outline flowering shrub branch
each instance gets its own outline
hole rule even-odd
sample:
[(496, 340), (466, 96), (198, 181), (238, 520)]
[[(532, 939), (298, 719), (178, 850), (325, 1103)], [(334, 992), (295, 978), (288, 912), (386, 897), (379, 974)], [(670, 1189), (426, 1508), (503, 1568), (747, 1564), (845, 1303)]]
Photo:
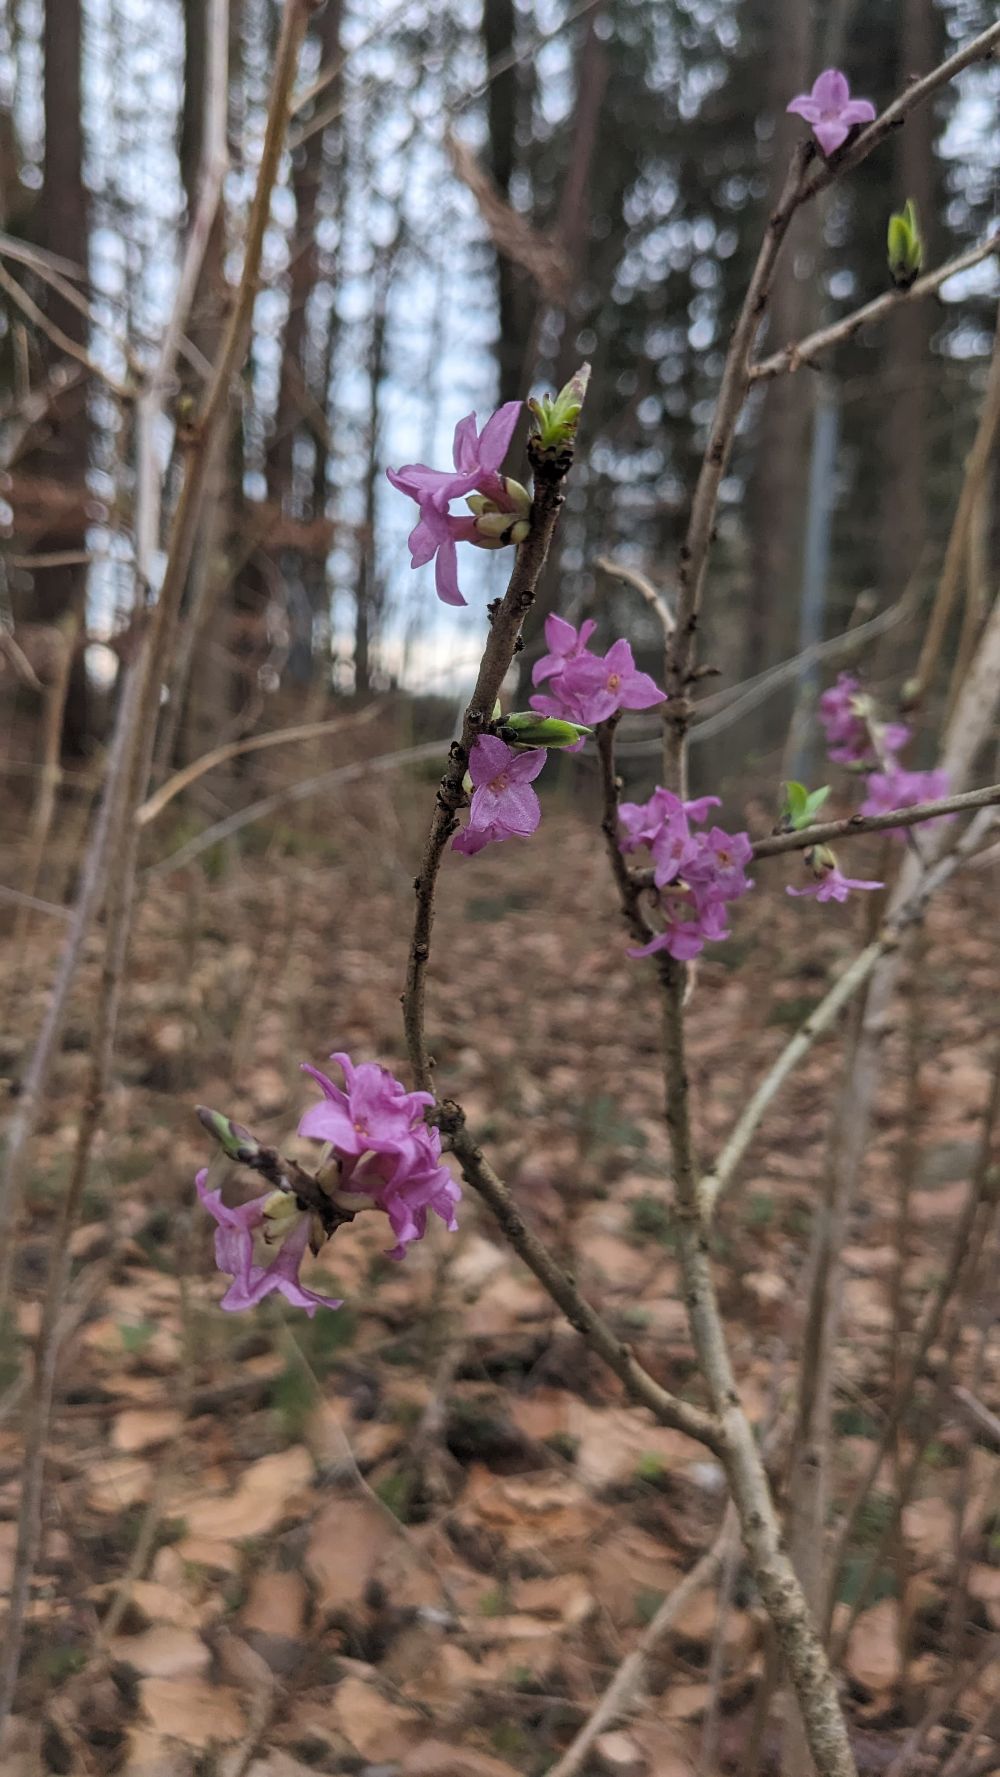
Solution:
[[(799, 144), (767, 227), (728, 351), (678, 567), (675, 615), (643, 586), (665, 632), (664, 689), (637, 665), (625, 636), (596, 653), (593, 620), (576, 627), (555, 613), (545, 623), (547, 652), (534, 665), (531, 710), (504, 715), (500, 699), (559, 519), (586, 387), (586, 367), (555, 397), (532, 401), (531, 495), (502, 470), (522, 404), (508, 402), (480, 428), (471, 414), (456, 426), (452, 470), (412, 464), (388, 473), (392, 484), (419, 507), (410, 543), (414, 569), (434, 563), (438, 597), (459, 605), (457, 543), (517, 551), (506, 594), (489, 607), (490, 627), (472, 696), (440, 782), (414, 888), (416, 901), (402, 1004), (414, 1091), (381, 1068), (338, 1053), (344, 1086), (309, 1068), (323, 1096), (300, 1121), (299, 1134), (324, 1143), (316, 1170), (306, 1171), (214, 1112), (203, 1118), (227, 1156), (264, 1176), (269, 1192), (233, 1210), (200, 1173), (197, 1192), (216, 1225), (216, 1263), (232, 1280), (222, 1306), (245, 1309), (276, 1289), (310, 1313), (340, 1305), (300, 1282), (300, 1263), (359, 1213), (383, 1214), (395, 1239), (393, 1259), (425, 1233), (429, 1210), (453, 1229), (460, 1190), (443, 1160), (447, 1151), (494, 1214), (504, 1236), (590, 1346), (659, 1422), (682, 1430), (716, 1452), (725, 1470), (745, 1553), (793, 1685), (809, 1750), (820, 1777), (857, 1777), (854, 1756), (819, 1623), (786, 1549), (763, 1455), (739, 1395), (714, 1283), (710, 1240), (714, 1210), (779, 1087), (850, 998), (877, 972), (933, 892), (974, 850), (1000, 801), (1000, 786), (948, 797), (946, 772), (912, 772), (898, 763), (910, 729), (882, 719), (855, 677), (843, 674), (819, 706), (832, 760), (866, 775), (866, 797), (858, 813), (836, 822), (815, 820), (829, 789), (787, 784), (779, 830), (760, 841), (709, 822), (720, 799), (687, 793), (687, 748), (698, 628), (720, 487), (755, 370), (752, 355), (787, 230), (797, 209), (872, 151), (915, 105), (1000, 42), (997, 25), (910, 89), (878, 119), (868, 100), (851, 98), (845, 77), (831, 69), (789, 106), (813, 126), (816, 139)], [(462, 1106), (437, 1091), (424, 1014), (438, 878), (449, 846), (470, 859), (493, 843), (530, 837), (542, 812), (534, 786), (551, 745), (578, 752), (594, 730), (601, 771), (602, 830), (634, 958), (652, 957), (661, 989), (666, 1124), (670, 1140), (677, 1239), (687, 1313), (708, 1407), (682, 1401), (651, 1377), (534, 1233), (468, 1128)], [(827, 841), (874, 830), (905, 831), (975, 809), (967, 832), (935, 840), (892, 896), (882, 930), (834, 985), (758, 1086), (708, 1173), (695, 1152), (687, 1058), (688, 965), (707, 944), (728, 936), (726, 909), (754, 888), (746, 869), (754, 859), (801, 850), (810, 882), (788, 892), (834, 902), (883, 883), (845, 876)], [(624, 711), (660, 707), (664, 717), (664, 779), (645, 803), (623, 802), (615, 761), (615, 734)], [(636, 869), (627, 858), (644, 846), (652, 862)], [(912, 242), (905, 270), (917, 275), (919, 252)], [(471, 517), (450, 512), (464, 498)]]

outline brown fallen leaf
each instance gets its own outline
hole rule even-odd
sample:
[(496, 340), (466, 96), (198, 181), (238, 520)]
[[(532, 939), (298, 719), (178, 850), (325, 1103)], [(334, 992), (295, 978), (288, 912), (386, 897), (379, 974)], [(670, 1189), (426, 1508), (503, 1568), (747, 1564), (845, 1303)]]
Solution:
[(356, 1676), (348, 1676), (342, 1680), (335, 1693), (333, 1713), (338, 1727), (361, 1756), (384, 1763), (400, 1757), (412, 1746), (423, 1725), (423, 1718), (415, 1711), (388, 1700), (370, 1683)]
[(512, 1767), (492, 1756), (471, 1748), (451, 1746), (437, 1739), (426, 1739), (404, 1757), (401, 1768), (407, 1777), (518, 1777)]
[(899, 1608), (896, 1600), (887, 1598), (860, 1614), (851, 1632), (844, 1659), (846, 1669), (854, 1679), (873, 1694), (892, 1690), (901, 1678), (901, 1668), (899, 1654)]
[(382, 1556), (395, 1540), (392, 1528), (383, 1513), (367, 1499), (344, 1497), (332, 1501), (316, 1517), (312, 1526), (306, 1559), (307, 1570), (316, 1587), (318, 1608), (327, 1613), (352, 1608), (361, 1603), (367, 1586)]
[(141, 1706), (149, 1724), (158, 1734), (201, 1749), (234, 1741), (242, 1735), (245, 1726), (243, 1710), (237, 1692), (228, 1687), (214, 1686), (203, 1680), (194, 1678), (175, 1679), (149, 1676), (140, 1683)]
[(902, 1514), (903, 1536), (920, 1562), (930, 1565), (942, 1560), (950, 1560), (954, 1530), (954, 1514), (947, 1500), (939, 1497), (930, 1497), (909, 1502)]
[(176, 1678), (205, 1671), (209, 1666), (211, 1657), (209, 1649), (197, 1634), (190, 1630), (163, 1623), (136, 1635), (115, 1637), (110, 1646), (113, 1656), (144, 1676), (168, 1678)]
[(609, 1777), (643, 1777), (648, 1768), (645, 1754), (634, 1738), (624, 1732), (614, 1731), (599, 1736), (594, 1745), (594, 1752), (601, 1770)]
[(272, 1569), (254, 1576), (246, 1602), (240, 1613), (240, 1623), (244, 1630), (255, 1629), (271, 1635), (296, 1639), (304, 1626), (308, 1601), (308, 1589), (302, 1575), (292, 1570), (282, 1571)]
[(132, 1454), (164, 1443), (176, 1437), (183, 1423), (183, 1415), (175, 1409), (150, 1410), (130, 1409), (119, 1415), (112, 1426), (111, 1441), (115, 1449), (125, 1453)]
[(153, 1469), (150, 1462), (142, 1458), (122, 1455), (96, 1461), (87, 1466), (87, 1502), (95, 1511), (115, 1515), (131, 1505), (147, 1502), (153, 1483)]
[(178, 1511), (184, 1518), (190, 1535), (217, 1540), (240, 1540), (269, 1533), (289, 1514), (297, 1494), (303, 1493), (313, 1477), (313, 1462), (307, 1448), (299, 1445), (259, 1460), (245, 1471), (235, 1492), (222, 1497), (197, 1498), (179, 1504)]
[[(144, 1622), (144, 1627), (151, 1627), (158, 1623), (170, 1624), (181, 1629), (200, 1629), (210, 1608), (196, 1603), (182, 1592), (179, 1579), (172, 1585), (153, 1580), (139, 1580), (132, 1583), (130, 1594), (130, 1605)], [(99, 1596), (109, 1596), (116, 1589), (111, 1585), (99, 1589)]]

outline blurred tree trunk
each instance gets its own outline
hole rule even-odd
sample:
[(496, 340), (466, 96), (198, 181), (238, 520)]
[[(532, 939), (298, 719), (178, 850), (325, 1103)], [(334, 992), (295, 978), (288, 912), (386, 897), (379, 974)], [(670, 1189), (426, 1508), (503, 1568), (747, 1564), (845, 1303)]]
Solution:
[(371, 642), (381, 614), (384, 588), (379, 572), (377, 550), (377, 491), (384, 480), (379, 448), (380, 426), (380, 402), (385, 368), (388, 301), (396, 259), (403, 237), (403, 224), (400, 216), (391, 244), (377, 254), (373, 282), (371, 330), (368, 361), (369, 409), (364, 497), (365, 506), (357, 584), (354, 659), (356, 695), (367, 696), (371, 688)]
[[(561, 388), (578, 368), (579, 356), (576, 345), (581, 286), (585, 274), (587, 249), (591, 231), (591, 194), (593, 163), (598, 143), (602, 109), (608, 82), (608, 55), (597, 28), (603, 9), (597, 8), (588, 16), (578, 57), (573, 123), (566, 168), (558, 206), (555, 234), (565, 254), (568, 271), (567, 293), (561, 316), (555, 317), (560, 329), (553, 379), (555, 390)], [(524, 649), (519, 658), (519, 704), (523, 704), (529, 692), (531, 667), (540, 650), (544, 620), (557, 604), (565, 539), (564, 530), (560, 528), (534, 604), (528, 612), (524, 627)], [(527, 394), (524, 385), (518, 392)]]
[[(268, 497), (288, 518), (304, 522), (324, 516), (326, 439), (304, 410), (311, 405), (324, 415), (326, 407), (326, 375), (336, 318), (331, 309), (326, 338), (316, 338), (309, 325), (309, 302), (319, 278), (316, 228), (325, 169), (339, 175), (341, 128), (335, 120), (325, 129), (315, 131), (296, 152), (291, 180), (297, 220), (290, 253), (288, 318), (286, 323), (274, 441), (267, 460)], [(291, 645), (288, 667), (292, 676), (303, 681), (311, 675), (313, 626), (326, 588), (324, 558), (317, 541), (304, 549), (285, 549), (282, 555), (282, 575), (299, 596), (290, 600)], [(321, 70), (338, 63), (341, 53), (342, 0), (328, 0), (318, 20), (319, 63)], [(338, 106), (342, 85), (339, 74), (316, 101), (323, 108)], [(313, 451), (311, 473), (303, 464), (296, 450), (305, 439)], [(310, 376), (310, 360), (318, 357), (322, 370)]]
[[(81, 104), (82, 39), (82, 0), (46, 0), (43, 33), (45, 134), (42, 195), (34, 213), (38, 244), (86, 269), (89, 261), (89, 200), (83, 177), (83, 138)], [(73, 662), (65, 707), (62, 736), (64, 752), (79, 756), (88, 748), (88, 701), (84, 651), (84, 612), (87, 583), (86, 564), (41, 569), (35, 576), (30, 615), (37, 621), (56, 623), (74, 617), (81, 640)], [(52, 476), (81, 496), (76, 508), (82, 513), (88, 464), (89, 434), (87, 403), (88, 381), (77, 382), (53, 408), (51, 434), (44, 448), (23, 462), (27, 472)], [(87, 318), (54, 291), (48, 289), (43, 300), (52, 322), (77, 343), (87, 345)], [(35, 536), (34, 552), (85, 550), (86, 530), (82, 517), (74, 535), (63, 522), (56, 531)]]
[[(885, 602), (898, 598), (917, 567), (927, 534), (926, 511), (928, 470), (927, 425), (927, 385), (931, 337), (935, 322), (935, 305), (926, 302), (904, 305), (893, 317), (886, 339), (883, 445), (883, 460), (886, 478), (881, 503), (881, 591)], [(933, 166), (934, 116), (931, 106), (918, 107), (895, 137), (895, 186), (893, 209), (900, 209), (908, 196), (915, 201), (926, 250), (926, 263), (933, 264), (934, 171)], [(933, 67), (941, 24), (932, 0), (904, 0), (899, 19), (898, 56), (893, 85), (899, 87)]]
[[(234, 490), (225, 435), (205, 467), (211, 485), (188, 583), (186, 629), (172, 686), (173, 707), (166, 712), (161, 739), (160, 766), (169, 769), (180, 724), (183, 720), (182, 754), (188, 761), (209, 750), (225, 727), (234, 697), (233, 677), (227, 659), (230, 642), (231, 597), (229, 551)], [(189, 224), (196, 210), (206, 148), (206, 123), (209, 112), (209, 40), (212, 0), (184, 0), (185, 51), (184, 68), (184, 99), (181, 123), (181, 170)], [(209, 238), (188, 329), (189, 339), (213, 363), (222, 337), (229, 303), (225, 274), (225, 215), (220, 203)], [(230, 46), (234, 36), (230, 20)]]
[[(746, 677), (794, 652), (799, 618), (799, 596), (813, 403), (811, 378), (799, 375), (773, 379), (766, 387), (753, 436), (753, 455), (747, 498), (751, 574), (750, 599), (744, 626), (747, 647), (741, 670)], [(770, 209), (784, 180), (792, 144), (802, 130), (784, 111), (790, 96), (810, 87), (813, 75), (813, 35), (810, 8), (798, 0), (779, 0), (766, 14), (768, 37), (766, 108), (775, 121), (768, 200)], [(799, 213), (769, 302), (767, 342), (775, 348), (806, 333), (816, 318), (819, 239), (815, 205)], [(781, 726), (772, 703), (761, 712), (769, 728)]]
[[(516, 160), (516, 131), (518, 107), (518, 67), (502, 65), (513, 58), (516, 22), (514, 0), (483, 0), (482, 39), (488, 74), (495, 65), (500, 69), (487, 87), (488, 163), (496, 185), (508, 203)], [(535, 308), (533, 293), (526, 274), (502, 254), (497, 256), (499, 326), (498, 359), (499, 401), (503, 403), (519, 398), (523, 391), (526, 351)]]

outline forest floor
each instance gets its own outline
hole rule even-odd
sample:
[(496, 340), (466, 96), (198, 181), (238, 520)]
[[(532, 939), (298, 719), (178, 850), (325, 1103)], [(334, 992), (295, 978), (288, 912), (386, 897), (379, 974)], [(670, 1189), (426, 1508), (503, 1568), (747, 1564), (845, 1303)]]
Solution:
[[(438, 1227), (398, 1265), (384, 1259), (385, 1225), (364, 1217), (339, 1232), (314, 1269), (347, 1306), (311, 1321), (272, 1302), (250, 1316), (221, 1313), (208, 1219), (194, 1208), (193, 1174), (211, 1155), (190, 1107), (202, 1101), (285, 1143), (314, 1091), (297, 1066), (342, 1048), (405, 1073), (399, 1007), (416, 844), (432, 791), (423, 776), (395, 801), (325, 805), (241, 858), (149, 880), (134, 946), (112, 1103), (78, 1232), (46, 1474), (44, 1530), (16, 1715), (0, 1758), (4, 1777), (47, 1771), (158, 1777), (305, 1777), (307, 1771), (414, 1777), (541, 1777), (569, 1741), (659, 1604), (716, 1535), (726, 1499), (720, 1469), (704, 1450), (627, 1403), (467, 1194), (454, 1237)], [(628, 959), (598, 837), (576, 813), (555, 811), (533, 838), (446, 863), (428, 1018), (442, 1092), (456, 1096), (523, 1211), (657, 1376), (698, 1400), (675, 1255), (652, 970)], [(910, 1330), (937, 1275), (968, 1188), (989, 1088), (998, 988), (995, 869), (966, 872), (931, 910), (917, 1006), (902, 997), (887, 1035), (876, 1127), (849, 1233), (835, 1406), (834, 1501), (848, 1498), (889, 1402), (899, 1179), (908, 1184), (904, 1321)], [(897, 1452), (926, 1449), (914, 1492), (849, 1637), (843, 1681), (862, 1773), (885, 1773), (928, 1708), (934, 1725), (907, 1773), (1000, 1769), (1000, 1453), (962, 1416), (946, 1381), (923, 1383)], [(718, 1274), (744, 1400), (763, 1429), (789, 1408), (801, 1343), (807, 1251), (822, 1189), (842, 1033), (819, 1043), (773, 1107), (719, 1216)], [(859, 944), (866, 910), (786, 900), (793, 864), (760, 865), (756, 892), (733, 911), (733, 936), (700, 963), (691, 1011), (691, 1072), (702, 1152), (711, 1155), (759, 1075)], [(694, 1599), (653, 1661), (641, 1708), (599, 1744), (587, 1771), (653, 1777), (743, 1772), (767, 1645), (761, 1614), (738, 1564)], [(36, 1331), (49, 1244), (76, 1134), (99, 946), (96, 939), (34, 1155), (27, 1228), (18, 1246), (18, 1328), (24, 1342)], [(37, 918), (19, 948), (3, 947), (0, 1073), (10, 1085), (38, 1026), (52, 973), (57, 927)], [(0, 1584), (10, 1584), (23, 1436), (25, 1347), (7, 1351), (0, 1386)], [(1000, 1410), (1000, 1355), (994, 1299), (966, 1302), (947, 1374)], [(892, 1519), (893, 1461), (871, 1492), (839, 1591), (841, 1622)], [(761, 1772), (776, 1771), (781, 1725), (775, 1710), (761, 1737)], [(909, 1025), (915, 1018), (923, 1059), (916, 1074)], [(114, 1634), (102, 1622), (124, 1583)], [(879, 854), (855, 848), (862, 876)]]

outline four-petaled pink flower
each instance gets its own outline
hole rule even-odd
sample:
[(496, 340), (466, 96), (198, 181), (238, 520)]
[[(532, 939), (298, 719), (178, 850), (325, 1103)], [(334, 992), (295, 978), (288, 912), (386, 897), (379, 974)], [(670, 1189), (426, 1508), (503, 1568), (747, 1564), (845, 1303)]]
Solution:
[(839, 69), (827, 69), (818, 76), (810, 93), (797, 95), (787, 106), (787, 111), (801, 116), (813, 126), (815, 136), (824, 154), (829, 156), (845, 142), (853, 126), (873, 121), (877, 113), (871, 101), (851, 98), (849, 84), (845, 75)]
[(483, 735), (474, 743), (469, 760), (469, 772), (474, 786), (468, 825), (453, 839), (453, 848), (471, 856), (487, 845), (515, 836), (528, 836), (537, 829), (541, 812), (538, 797), (530, 785), (544, 767), (546, 756), (544, 748), (519, 754), (496, 736)]
[(804, 887), (787, 886), (786, 894), (797, 897), (813, 897), (820, 902), (834, 901), (845, 902), (852, 890), (871, 891), (883, 888), (884, 884), (879, 881), (847, 878), (835, 864), (817, 881)]
[[(310, 1241), (312, 1214), (298, 1209), (294, 1199), (279, 1192), (267, 1193), (233, 1209), (223, 1205), (221, 1190), (207, 1190), (207, 1168), (196, 1176), (196, 1187), (201, 1202), (216, 1223), (215, 1257), (218, 1270), (234, 1279), (219, 1305), (232, 1313), (251, 1308), (272, 1292), (282, 1293), (292, 1305), (303, 1308), (311, 1318), (320, 1306), (337, 1310), (343, 1301), (311, 1291), (299, 1282), (299, 1270)], [(274, 1258), (264, 1265), (255, 1261), (255, 1234), (266, 1244), (278, 1243)]]
[(650, 676), (636, 668), (630, 645), (624, 638), (613, 643), (605, 656), (599, 657), (583, 646), (550, 677), (549, 692), (532, 695), (530, 705), (542, 713), (591, 726), (606, 720), (620, 711), (646, 709), (664, 701), (666, 696)]
[(438, 596), (446, 603), (462, 606), (468, 603), (458, 588), (456, 542), (464, 541), (495, 548), (501, 539), (482, 536), (473, 517), (452, 517), (448, 512), (449, 501), (477, 492), (501, 511), (516, 517), (522, 509), (500, 471), (520, 415), (522, 403), (514, 400), (501, 406), (478, 432), (474, 413), (467, 416), (456, 426), (453, 447), (454, 471), (442, 471), (417, 463), (386, 471), (391, 484), (417, 502), (421, 514), (408, 540), (413, 569), (426, 564), (436, 556), (435, 580)]
[(556, 614), (551, 614), (545, 618), (544, 631), (549, 652), (535, 662), (532, 672), (532, 684), (537, 685), (546, 679), (557, 676), (563, 672), (568, 662), (577, 658), (582, 654), (597, 626), (593, 619), (584, 619), (578, 630), (570, 623)]

